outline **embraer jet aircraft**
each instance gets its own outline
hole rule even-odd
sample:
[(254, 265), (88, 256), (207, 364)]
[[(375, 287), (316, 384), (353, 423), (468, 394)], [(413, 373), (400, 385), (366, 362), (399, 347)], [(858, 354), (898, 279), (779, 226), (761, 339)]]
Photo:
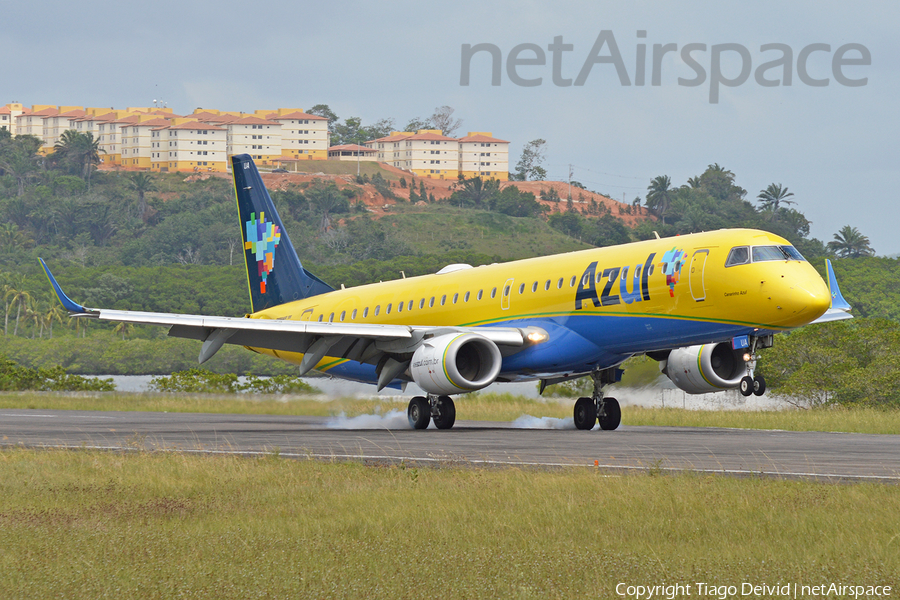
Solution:
[(622, 419), (618, 402), (602, 393), (603, 387), (619, 380), (623, 360), (644, 353), (660, 362), (661, 369), (680, 389), (696, 394), (738, 387), (744, 395), (764, 393), (765, 379), (754, 373), (757, 349), (772, 346), (773, 334), (817, 321), (847, 318), (850, 307), (841, 296), (829, 262), (829, 286), (785, 239), (763, 231), (743, 229), (722, 230), (476, 267), (453, 263), (434, 274), (335, 290), (305, 269), (301, 264), (250, 155), (238, 155), (231, 158), (252, 309), (245, 318), (138, 312), (83, 307), (68, 298), (41, 260), (60, 301), (73, 316), (110, 321), (167, 325), (171, 336), (201, 340), (199, 363), (207, 361), (227, 342), (297, 364), (301, 375), (314, 370), (334, 377), (401, 388), (412, 380), (429, 395), (411, 398), (407, 414), (412, 427), (424, 430), (432, 419), (438, 429), (452, 428), (457, 413), (451, 395), (479, 390), (495, 382), (538, 380), (541, 387), (590, 374), (594, 383), (592, 398), (578, 398), (573, 409), (578, 429), (615, 429)]

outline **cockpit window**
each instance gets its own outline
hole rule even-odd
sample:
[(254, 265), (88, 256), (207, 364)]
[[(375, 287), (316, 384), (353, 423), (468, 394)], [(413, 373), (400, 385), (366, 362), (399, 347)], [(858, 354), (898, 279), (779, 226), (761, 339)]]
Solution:
[(793, 246), (787, 245), (772, 245), (768, 246), (758, 246), (748, 247), (744, 246), (732, 248), (730, 252), (725, 266), (727, 267), (744, 264), (751, 262), (780, 261), (787, 261), (792, 260), (801, 261), (805, 261), (804, 257)]
[(731, 250), (725, 265), (727, 267), (748, 263), (750, 257), (749, 248), (745, 246), (740, 247), (736, 247)]

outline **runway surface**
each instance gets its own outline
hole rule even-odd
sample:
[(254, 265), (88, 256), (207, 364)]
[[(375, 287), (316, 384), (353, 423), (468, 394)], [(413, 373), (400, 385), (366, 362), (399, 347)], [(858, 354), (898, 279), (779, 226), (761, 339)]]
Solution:
[(689, 470), (740, 475), (763, 475), (824, 480), (856, 480), (900, 483), (900, 435), (880, 435), (703, 428), (623, 426), (615, 432), (511, 428), (509, 423), (459, 421), (452, 430), (368, 429), (333, 429), (334, 421), (319, 417), (301, 417), (135, 412), (104, 412), (37, 410), (1, 410), (0, 415), (0, 444), (5, 447), (18, 446), (37, 448), (98, 448), (112, 450), (158, 450), (247, 454), (279, 452), (280, 456), (417, 464), (517, 465), (534, 467), (595, 466), (615, 472), (638, 470)]

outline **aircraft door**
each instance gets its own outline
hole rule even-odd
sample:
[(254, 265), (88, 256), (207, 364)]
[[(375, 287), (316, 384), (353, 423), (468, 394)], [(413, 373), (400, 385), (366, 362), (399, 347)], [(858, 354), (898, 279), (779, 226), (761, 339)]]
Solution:
[(510, 306), (510, 299), (514, 282), (514, 278), (511, 278), (506, 281), (501, 291), (501, 310), (509, 310)]
[(705, 267), (709, 252), (708, 248), (694, 251), (691, 261), (689, 275), (689, 284), (692, 297), (695, 301), (700, 302), (706, 300), (705, 279)]

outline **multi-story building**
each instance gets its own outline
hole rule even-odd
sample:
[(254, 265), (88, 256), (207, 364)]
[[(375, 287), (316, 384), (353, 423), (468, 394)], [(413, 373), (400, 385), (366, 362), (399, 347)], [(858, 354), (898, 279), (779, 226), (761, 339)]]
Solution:
[(275, 111), (256, 111), (257, 116), (281, 123), (281, 154), (283, 158), (297, 158), (311, 160), (321, 160), (328, 157), (329, 143), (328, 122), (327, 118), (316, 115), (308, 114), (299, 109), (280, 108)]
[(79, 107), (60, 107), (59, 112), (48, 116), (44, 117), (43, 134), (44, 148), (47, 151), (52, 151), (64, 131), (75, 129), (74, 122), (86, 114), (83, 108)]
[(490, 178), (501, 180), (508, 180), (509, 168), (508, 156), (510, 142), (492, 137), (491, 132), (469, 132), (467, 136), (459, 138), (459, 162), (458, 171), (465, 178), (477, 177)]
[(0, 129), (6, 128), (12, 136), (17, 135), (16, 120), (18, 116), (30, 111), (21, 104), (17, 102), (12, 102), (0, 108)]
[(152, 156), (154, 152), (162, 152), (166, 148), (155, 148), (156, 137), (152, 133), (157, 128), (164, 127), (170, 125), (170, 120), (147, 114), (140, 115), (132, 115), (119, 121), (121, 141), (121, 166), (129, 170), (149, 170), (154, 161)]
[(447, 179), (456, 178), (459, 171), (459, 145), (457, 139), (443, 135), (440, 130), (422, 130), (415, 132), (394, 132), (389, 136), (365, 143), (378, 152), (378, 160), (409, 171), (419, 176), (431, 178)]
[(33, 105), (31, 110), (19, 115), (16, 119), (16, 135), (32, 135), (42, 139), (44, 134), (44, 117), (59, 113), (58, 107), (51, 105)]
[(386, 163), (397, 168), (405, 168), (404, 146), (403, 143), (415, 133), (409, 132), (398, 132), (394, 131), (388, 136), (370, 141), (366, 142), (366, 146), (377, 151), (376, 161)]
[(223, 172), (227, 170), (227, 128), (202, 122), (189, 118), (175, 118), (165, 125), (153, 128), (151, 132), (151, 169), (161, 171), (202, 171)]
[(282, 154), (281, 135), (281, 122), (270, 120), (254, 116), (247, 116), (229, 122), (223, 125), (227, 128), (227, 152), (229, 156), (237, 154), (249, 154), (259, 164), (268, 166), (273, 164), (275, 160), (281, 158)]

